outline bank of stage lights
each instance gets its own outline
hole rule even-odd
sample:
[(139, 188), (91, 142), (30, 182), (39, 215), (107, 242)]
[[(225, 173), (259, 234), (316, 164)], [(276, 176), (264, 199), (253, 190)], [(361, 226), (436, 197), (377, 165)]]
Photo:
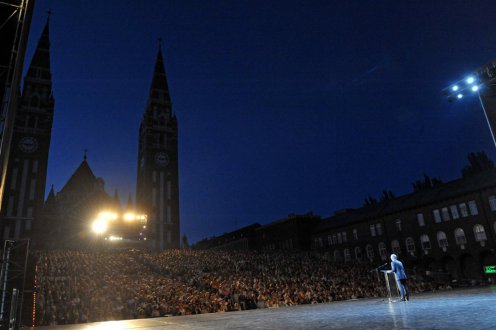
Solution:
[(448, 95), (448, 101), (452, 102), (453, 101), (462, 99), (465, 96), (470, 93), (476, 93), (480, 90), (481, 86), (480, 82), (473, 76), (470, 76), (466, 78), (447, 88), (444, 91), (445, 94)]
[[(100, 236), (104, 234), (108, 231), (110, 226), (120, 220), (130, 225), (134, 224), (138, 225), (142, 225), (142, 229), (146, 229), (147, 216), (143, 214), (126, 213), (121, 215), (121, 217), (118, 213), (110, 212), (100, 212), (91, 225), (92, 231), (96, 234)], [(119, 241), (124, 238), (119, 236), (111, 235), (105, 238), (105, 240), (114, 241)], [(140, 233), (140, 236), (143, 236), (143, 233)], [(146, 240), (146, 236), (142, 239)]]

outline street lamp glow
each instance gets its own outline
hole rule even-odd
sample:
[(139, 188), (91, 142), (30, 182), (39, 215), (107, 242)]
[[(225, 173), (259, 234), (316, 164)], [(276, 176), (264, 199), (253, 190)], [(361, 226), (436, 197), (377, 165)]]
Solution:
[(461, 94), (457, 94), (457, 98), (460, 99), (463, 97), (463, 94), (459, 93)]
[(474, 86), (470, 89), (474, 92), (478, 91), (479, 87), (478, 86)]
[(107, 228), (107, 224), (105, 221), (99, 220), (95, 220), (92, 225), (92, 228), (93, 232), (97, 234), (101, 234), (105, 232)]
[(475, 80), (473, 76), (472, 78), (471, 76), (467, 78), (466, 82), (469, 84), (475, 83), (474, 82)]
[(454, 85), (453, 87), (452, 85), (452, 91), (457, 91), (459, 89), (458, 85)]

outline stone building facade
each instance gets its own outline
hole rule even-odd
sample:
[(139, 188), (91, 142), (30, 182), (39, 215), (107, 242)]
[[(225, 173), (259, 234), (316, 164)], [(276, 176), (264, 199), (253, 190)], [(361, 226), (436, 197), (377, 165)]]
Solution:
[[(313, 215), (294, 215), (256, 228), (250, 237), (251, 241), (243, 245), (244, 250), (248, 247), (259, 250), (308, 250), (324, 254), (330, 262), (361, 263), (370, 265), (371, 269), (385, 263), (389, 263), (390, 254), (395, 253), (404, 263), (409, 271), (422, 276), (429, 276), (436, 280), (448, 281), (468, 279), (479, 279), (487, 277), (482, 270), (484, 266), (496, 265), (496, 168), (487, 169), (464, 174), (461, 178), (445, 183), (438, 182), (406, 195), (397, 197), (390, 196), (381, 201), (367, 204), (363, 207), (340, 210), (330, 217), (323, 218)], [(228, 248), (237, 247), (228, 239), (235, 236), (228, 233), (216, 238), (202, 241), (196, 248)]]
[(358, 209), (347, 210), (323, 220), (314, 230), (312, 248), (327, 254), (333, 261), (354, 262), (369, 262), (376, 264), (389, 261), (389, 254), (394, 253), (410, 268), (422, 273), (445, 275), (453, 279), (480, 277), (483, 273), (483, 266), (496, 265), (495, 247), (496, 215), (496, 169), (492, 169), (410, 194)]

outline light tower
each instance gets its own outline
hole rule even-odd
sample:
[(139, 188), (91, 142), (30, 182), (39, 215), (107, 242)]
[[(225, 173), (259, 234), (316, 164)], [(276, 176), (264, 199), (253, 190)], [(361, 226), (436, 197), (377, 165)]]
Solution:
[(466, 77), (443, 89), (443, 93), (446, 95), (449, 102), (459, 101), (471, 95), (477, 95), (489, 127), (493, 143), (496, 148), (495, 130), (496, 132), (496, 59), (475, 70)]

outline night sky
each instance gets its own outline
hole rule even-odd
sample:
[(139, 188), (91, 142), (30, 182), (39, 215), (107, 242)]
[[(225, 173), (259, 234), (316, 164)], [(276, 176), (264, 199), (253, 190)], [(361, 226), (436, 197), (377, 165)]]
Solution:
[(134, 196), (136, 181), (138, 130), (150, 86), (159, 37), (163, 38), (164, 57), (173, 106), (179, 122), (179, 156), (181, 231), (193, 242), (256, 222), (263, 224), (282, 218), (291, 213), (315, 213), (326, 217), (343, 208), (360, 207), (368, 195), (379, 197), (385, 188), (398, 195), (412, 192), (411, 183), (427, 174), (447, 181), (460, 177), (468, 152), (484, 151), (495, 161), (496, 153), (477, 97), (467, 98), (460, 102), (448, 103), (440, 90), (496, 57), (494, 27), (495, 1), (289, 1), (187, 1), (36, 0), (25, 69), (28, 65), (50, 9), (53, 13), (50, 26), (52, 72), (55, 112), (46, 191), (53, 184), (58, 192), (82, 161), (84, 149), (88, 149), (88, 162), (96, 175), (105, 179), (107, 192), (112, 195), (116, 188), (124, 203), (130, 191)]

